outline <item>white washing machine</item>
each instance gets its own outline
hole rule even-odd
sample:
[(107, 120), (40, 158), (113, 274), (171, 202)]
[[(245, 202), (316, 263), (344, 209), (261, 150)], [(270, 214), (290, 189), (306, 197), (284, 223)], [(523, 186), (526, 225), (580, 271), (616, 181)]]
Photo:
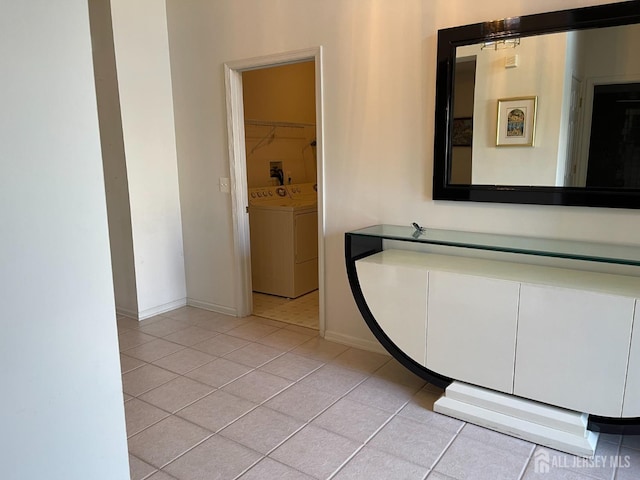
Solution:
[(295, 298), (318, 288), (318, 259), (317, 200), (308, 197), (308, 188), (303, 189), (308, 198), (292, 198), (287, 190), (295, 188), (295, 195), (303, 192), (298, 190), (297, 185), (290, 185), (286, 187), (267, 187), (253, 188), (249, 190), (249, 210), (251, 249), (252, 283), (253, 291), (290, 298)]

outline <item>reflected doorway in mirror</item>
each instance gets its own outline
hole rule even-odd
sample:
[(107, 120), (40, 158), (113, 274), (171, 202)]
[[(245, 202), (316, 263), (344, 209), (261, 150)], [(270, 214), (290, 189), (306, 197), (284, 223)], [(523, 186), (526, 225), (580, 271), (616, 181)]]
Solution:
[(534, 146), (535, 130), (537, 103), (537, 96), (499, 99), (497, 111), (496, 146)]

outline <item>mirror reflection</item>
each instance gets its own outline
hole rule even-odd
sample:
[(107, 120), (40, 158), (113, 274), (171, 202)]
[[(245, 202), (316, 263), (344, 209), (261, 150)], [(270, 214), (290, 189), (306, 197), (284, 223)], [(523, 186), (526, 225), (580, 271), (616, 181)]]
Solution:
[[(450, 178), (450, 184), (468, 185), (560, 186), (640, 189), (640, 43), (640, 24), (606, 28), (572, 31), (520, 38), (515, 41), (482, 43), (457, 47), (456, 54)], [(532, 112), (533, 104), (513, 101), (524, 97), (537, 99), (537, 107)], [(500, 100), (501, 115), (497, 114)]]

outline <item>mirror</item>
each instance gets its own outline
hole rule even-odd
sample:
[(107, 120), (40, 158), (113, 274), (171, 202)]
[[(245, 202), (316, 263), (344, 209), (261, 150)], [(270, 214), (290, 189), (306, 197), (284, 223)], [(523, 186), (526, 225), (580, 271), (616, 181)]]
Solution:
[(640, 1), (631, 1), (614, 4), (519, 17), (447, 29), (439, 31), (436, 100), (436, 127), (434, 169), (434, 199), (640, 208), (640, 56), (637, 52), (640, 38)]

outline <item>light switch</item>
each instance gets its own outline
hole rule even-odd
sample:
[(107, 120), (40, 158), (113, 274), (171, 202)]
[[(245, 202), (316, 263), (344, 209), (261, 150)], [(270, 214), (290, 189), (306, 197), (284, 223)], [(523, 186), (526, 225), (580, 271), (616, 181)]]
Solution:
[(219, 180), (219, 186), (220, 192), (227, 193), (231, 192), (230, 191), (230, 183), (229, 178), (220, 177)]

